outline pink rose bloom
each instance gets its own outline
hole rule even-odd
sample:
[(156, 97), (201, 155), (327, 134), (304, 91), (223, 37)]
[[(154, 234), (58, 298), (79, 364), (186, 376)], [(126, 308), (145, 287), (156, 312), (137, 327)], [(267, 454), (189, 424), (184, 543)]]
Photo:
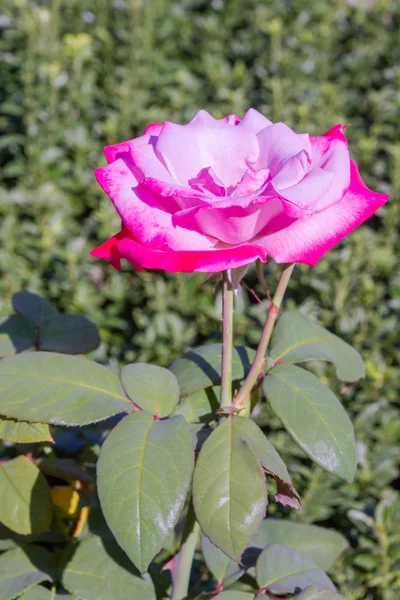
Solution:
[(272, 123), (253, 108), (241, 119), (233, 115), (217, 121), (205, 111), (200, 111), (189, 124), (183, 125), (171, 123), (149, 125), (141, 137), (104, 148), (108, 166), (95, 170), (97, 181), (110, 198), (122, 220), (122, 230), (92, 252), (93, 256), (104, 258), (120, 270), (120, 259), (125, 258), (137, 269), (161, 269), (171, 272), (217, 272), (247, 265), (258, 259), (265, 261), (269, 255), (278, 263), (298, 262), (313, 265), (340, 240), (368, 218), (387, 201), (388, 196), (371, 191), (364, 185), (354, 161), (350, 160), (347, 143), (342, 125), (337, 125), (322, 136), (295, 133), (283, 123)]

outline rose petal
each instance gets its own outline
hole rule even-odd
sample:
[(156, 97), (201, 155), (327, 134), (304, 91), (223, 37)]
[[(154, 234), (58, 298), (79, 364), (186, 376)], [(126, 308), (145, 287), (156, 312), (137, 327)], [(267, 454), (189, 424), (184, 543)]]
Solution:
[(254, 133), (257, 134), (262, 130), (272, 125), (272, 122), (270, 121), (255, 109), (250, 108), (246, 113), (240, 123), (240, 127), (250, 130)]
[(350, 186), (346, 194), (341, 200), (322, 211), (295, 221), (290, 225), (271, 234), (261, 235), (255, 242), (262, 246), (271, 257), (278, 263), (300, 262), (314, 266), (322, 256), (344, 237), (367, 219), (381, 206), (388, 200), (389, 196), (371, 191), (364, 184), (359, 174), (355, 161), (351, 161), (351, 175)]
[(310, 154), (311, 148), (308, 134), (296, 134), (288, 127), (282, 123), (277, 123), (265, 128), (257, 134), (259, 149), (259, 156), (253, 167), (256, 171), (262, 168), (269, 168), (271, 172), (273, 178), (288, 160), (299, 153), (303, 150)]
[(156, 143), (156, 151), (162, 156), (169, 171), (177, 183), (188, 186), (188, 181), (196, 176), (203, 168), (212, 167), (217, 176), (223, 183), (227, 187), (235, 185), (242, 177), (247, 168), (246, 160), (253, 160), (257, 157), (258, 149), (256, 137), (252, 132), (233, 127), (225, 123), (211, 120), (203, 114), (201, 120), (205, 120), (207, 124), (201, 123), (198, 117), (187, 125), (178, 125), (167, 122)]
[(265, 197), (259, 196), (254, 198), (252, 203), (245, 206), (231, 203), (226, 206), (220, 206), (220, 203), (206, 204), (173, 214), (172, 223), (191, 230), (200, 231), (227, 244), (240, 244), (250, 241), (264, 229), (271, 221), (284, 212), (280, 199), (273, 197)]
[(119, 159), (106, 167), (95, 170), (96, 177), (103, 190), (108, 194), (124, 224), (140, 243), (157, 248), (176, 250), (189, 249), (193, 250), (210, 248), (214, 244), (206, 236), (201, 233), (173, 226), (171, 215), (160, 208), (156, 197), (143, 186), (138, 186), (135, 178), (122, 159)]
[(331, 184), (326, 192), (318, 201), (315, 206), (315, 210), (319, 211), (325, 209), (333, 203), (338, 201), (345, 194), (350, 182), (350, 161), (347, 143), (346, 139), (343, 133), (341, 125), (338, 125), (322, 136), (310, 138), (311, 146), (311, 158), (313, 168), (318, 167), (327, 172), (333, 173)]
[(128, 260), (137, 270), (150, 269), (159, 269), (171, 272), (219, 272), (255, 262), (258, 258), (265, 262), (265, 252), (258, 244), (247, 244), (225, 249), (212, 249), (208, 251), (185, 251), (165, 252), (147, 247), (130, 238), (125, 238), (117, 242), (117, 248), (120, 255)]
[(192, 179), (188, 182), (191, 188), (196, 190), (208, 192), (217, 196), (226, 196), (226, 189), (222, 182), (216, 175), (211, 166), (203, 169)]
[(112, 237), (90, 252), (90, 255), (94, 257), (99, 258), (106, 260), (112, 264), (117, 270), (121, 271), (121, 256), (117, 249), (117, 245), (118, 241), (124, 238), (128, 235), (128, 231), (126, 229), (122, 229), (119, 233)]

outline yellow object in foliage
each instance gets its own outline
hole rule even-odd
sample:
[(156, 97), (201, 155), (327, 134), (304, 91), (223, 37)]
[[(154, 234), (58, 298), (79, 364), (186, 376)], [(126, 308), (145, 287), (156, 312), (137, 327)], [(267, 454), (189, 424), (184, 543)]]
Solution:
[(79, 504), (79, 493), (71, 486), (57, 486), (51, 489), (52, 500), (53, 504), (62, 510), (65, 514), (69, 516), (73, 516), (76, 514)]

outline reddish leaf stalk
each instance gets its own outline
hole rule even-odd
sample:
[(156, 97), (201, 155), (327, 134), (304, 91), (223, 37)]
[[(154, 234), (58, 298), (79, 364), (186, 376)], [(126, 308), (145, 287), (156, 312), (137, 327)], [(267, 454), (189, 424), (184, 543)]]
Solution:
[(276, 319), (278, 314), (292, 273), (294, 268), (294, 263), (283, 265), (281, 276), (275, 294), (269, 307), (268, 314), (260, 341), (253, 364), (247, 377), (241, 389), (235, 399), (234, 403), (235, 407), (241, 409), (246, 408), (249, 404), (252, 390), (262, 372), (266, 353)]

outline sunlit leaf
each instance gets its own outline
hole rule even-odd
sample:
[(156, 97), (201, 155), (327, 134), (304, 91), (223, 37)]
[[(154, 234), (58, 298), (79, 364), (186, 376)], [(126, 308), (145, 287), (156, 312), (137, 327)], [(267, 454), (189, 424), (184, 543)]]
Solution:
[(265, 514), (267, 499), (264, 475), (260, 464), (249, 446), (243, 442), (240, 433), (241, 417), (229, 417), (213, 431), (201, 449), (194, 474), (193, 485), (193, 500), (197, 518), (204, 534), (219, 548), (234, 560), (238, 561), (250, 540), (258, 529)]
[(118, 377), (107, 368), (84, 358), (44, 352), (34, 352), (6, 358), (0, 361), (0, 413), (8, 417), (30, 421), (66, 425), (82, 425), (101, 420), (118, 413), (131, 411), (133, 406), (124, 393)]
[(179, 388), (178, 381), (174, 374), (169, 370), (159, 366), (140, 363), (126, 365), (121, 371), (120, 378), (124, 389), (129, 398), (139, 407), (161, 418), (169, 416), (172, 413), (179, 401)]
[(293, 485), (285, 464), (276, 450), (258, 426), (254, 422), (249, 419), (240, 419), (237, 423), (240, 437), (248, 444), (261, 464), (266, 473), (276, 481), (277, 487), (277, 492), (275, 500), (285, 505), (289, 505), (297, 509), (301, 508), (300, 497)]
[(23, 592), (43, 581), (52, 581), (52, 574), (55, 567), (53, 556), (50, 552), (39, 546), (27, 545), (11, 550), (0, 555), (0, 596), (1, 600), (13, 600)]
[(308, 587), (299, 594), (294, 597), (294, 600), (347, 600), (343, 596), (330, 590), (320, 590), (315, 586)]
[(49, 530), (52, 514), (52, 505), (49, 487), (45, 479), (36, 466), (26, 456), (20, 456), (14, 459), (0, 464), (0, 521), (15, 532), (22, 534), (38, 533)]
[[(221, 356), (222, 348), (221, 344), (211, 344), (191, 350), (182, 357), (176, 360), (170, 368), (178, 379), (180, 391), (182, 397), (191, 395), (198, 391), (215, 385), (219, 385), (221, 381)], [(241, 380), (249, 371), (254, 358), (255, 353), (252, 349), (241, 346), (235, 346), (233, 349), (232, 364), (232, 380)]]
[(45, 441), (53, 442), (53, 440), (48, 424), (38, 423), (29, 423), (3, 417), (0, 417), (0, 439), (11, 442), (18, 443), (35, 443)]
[(139, 411), (123, 419), (113, 430), (104, 443), (98, 463), (98, 486), (101, 505), (108, 524), (118, 542), (141, 572), (145, 572), (150, 562), (160, 550), (173, 529), (184, 503), (191, 479), (194, 461), (194, 451), (188, 426), (183, 417), (179, 416), (159, 421), (146, 411)]
[(334, 563), (343, 551), (348, 547), (348, 543), (345, 537), (336, 531), (313, 525), (292, 522), (287, 520), (268, 518), (263, 521), (259, 531), (251, 543), (252, 546), (262, 549), (267, 545), (273, 543), (282, 544), (302, 554), (316, 565), (323, 570), (328, 570)]
[(279, 544), (269, 544), (261, 553), (256, 564), (256, 577), (258, 585), (262, 588), (270, 589), (274, 591), (292, 593), (304, 589), (310, 585), (314, 585), (319, 589), (328, 589), (335, 590), (334, 586), (326, 574), (307, 558), (286, 546)]
[(294, 365), (282, 365), (272, 369), (263, 380), (263, 388), (272, 409), (294, 439), (310, 458), (324, 469), (341, 477), (350, 483), (353, 479), (357, 461), (353, 427), (347, 414), (336, 396), (311, 373)]
[(180, 414), (190, 423), (208, 423), (213, 420), (215, 420), (215, 412), (219, 407), (219, 402), (218, 400), (220, 392), (219, 386), (215, 386), (215, 387), (204, 389), (182, 399), (177, 406), (173, 414)]
[(296, 363), (317, 359), (332, 362), (335, 366), (338, 378), (344, 381), (353, 382), (365, 376), (365, 367), (362, 359), (357, 351), (338, 337), (299, 312), (292, 310), (283, 313), (274, 329), (271, 345), (270, 357), (279, 364)]
[(63, 585), (71, 593), (84, 600), (126, 600), (132, 598), (143, 600), (157, 600), (153, 582), (148, 575), (141, 576), (124, 553), (114, 541), (93, 536), (81, 542), (63, 571)]

